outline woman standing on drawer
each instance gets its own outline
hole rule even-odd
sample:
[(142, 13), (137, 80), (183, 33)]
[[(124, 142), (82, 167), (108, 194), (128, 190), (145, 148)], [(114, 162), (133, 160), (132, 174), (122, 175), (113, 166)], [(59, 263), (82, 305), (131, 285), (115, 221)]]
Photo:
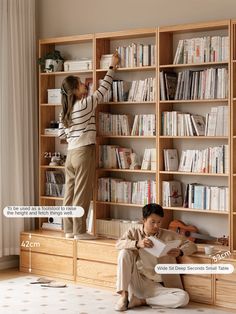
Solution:
[(81, 206), (85, 212), (82, 218), (73, 217), (63, 218), (65, 237), (79, 239), (90, 239), (95, 238), (86, 233), (86, 220), (92, 195), (93, 185), (95, 177), (95, 147), (96, 137), (95, 110), (98, 103), (102, 102), (103, 98), (107, 91), (111, 88), (114, 75), (114, 71), (119, 61), (118, 53), (114, 53), (112, 58), (111, 65), (100, 86), (91, 96), (83, 97), (87, 90), (85, 84), (82, 83), (78, 77), (72, 76), (66, 77), (62, 83), (61, 89), (62, 97), (62, 111), (60, 115), (59, 134), (59, 138), (66, 138), (68, 145), (68, 149), (65, 167), (65, 173), (66, 179), (65, 192), (63, 206)]

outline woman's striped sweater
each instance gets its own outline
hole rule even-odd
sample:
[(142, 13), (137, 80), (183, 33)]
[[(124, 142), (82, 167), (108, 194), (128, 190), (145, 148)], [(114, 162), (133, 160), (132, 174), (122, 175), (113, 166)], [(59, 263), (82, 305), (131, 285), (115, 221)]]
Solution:
[(112, 83), (114, 75), (114, 70), (108, 70), (99, 88), (92, 95), (82, 99), (75, 102), (72, 113), (72, 121), (69, 127), (66, 129), (61, 120), (61, 113), (59, 119), (59, 129), (58, 136), (61, 138), (66, 138), (68, 145), (68, 150), (96, 143), (96, 131), (95, 110), (98, 103), (102, 102), (103, 97), (110, 88), (112, 88)]

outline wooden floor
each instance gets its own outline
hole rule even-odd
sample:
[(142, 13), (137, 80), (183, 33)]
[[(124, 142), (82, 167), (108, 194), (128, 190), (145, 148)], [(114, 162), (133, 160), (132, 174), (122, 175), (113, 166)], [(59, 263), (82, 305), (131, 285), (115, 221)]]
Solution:
[(27, 276), (27, 274), (20, 272), (18, 268), (11, 268), (13, 269), (0, 270), (0, 281), (3, 280), (11, 279), (14, 278)]

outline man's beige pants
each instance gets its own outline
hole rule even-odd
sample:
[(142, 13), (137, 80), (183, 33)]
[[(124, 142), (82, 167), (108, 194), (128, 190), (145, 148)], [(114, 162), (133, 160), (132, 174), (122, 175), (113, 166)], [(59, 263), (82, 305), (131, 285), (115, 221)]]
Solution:
[(122, 291), (128, 291), (130, 296), (133, 295), (141, 299), (145, 299), (147, 304), (153, 308), (158, 307), (164, 307), (175, 308), (187, 305), (189, 301), (189, 297), (187, 292), (181, 289), (175, 288), (164, 288), (161, 284), (149, 279), (140, 273), (137, 268), (136, 263), (136, 256), (131, 249), (124, 249), (119, 252), (118, 260), (117, 277), (117, 293), (120, 293)]
[(95, 176), (95, 145), (89, 145), (73, 149), (68, 151), (65, 166), (66, 183), (65, 188), (65, 192), (63, 204), (65, 206), (82, 206), (85, 212), (82, 218), (77, 218), (75, 217), (71, 218), (63, 218), (64, 228), (65, 233), (81, 234), (86, 232), (86, 220), (90, 204), (92, 197), (93, 188)]

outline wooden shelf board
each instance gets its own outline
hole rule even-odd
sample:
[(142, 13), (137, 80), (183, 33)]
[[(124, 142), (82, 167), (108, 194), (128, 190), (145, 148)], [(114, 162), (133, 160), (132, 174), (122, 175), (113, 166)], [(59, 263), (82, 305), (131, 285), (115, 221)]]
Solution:
[(114, 32), (96, 33), (95, 36), (96, 39), (109, 39), (116, 40), (133, 38), (146, 37), (155, 37), (157, 29), (155, 28), (146, 28), (148, 29), (143, 28), (142, 29), (138, 29), (123, 31)]
[(41, 199), (47, 200), (45, 199), (52, 200), (59, 200), (59, 201), (64, 199), (61, 197), (46, 196), (40, 196), (40, 200)]
[(65, 166), (54, 166), (44, 165), (39, 166), (43, 169), (52, 169), (50, 168), (57, 169), (65, 169)]
[(225, 99), (207, 99), (191, 100), (165, 100), (167, 101), (160, 100), (159, 103), (162, 104), (168, 104), (172, 103), (176, 104), (180, 103), (179, 104), (185, 103), (190, 104), (202, 103), (207, 104), (205, 103), (220, 102), (228, 102), (228, 98), (223, 98)]
[(226, 136), (164, 136), (162, 135), (158, 137), (161, 139), (191, 139), (198, 140), (196, 139), (205, 140), (203, 139), (208, 140), (228, 140), (228, 137)]
[(118, 138), (130, 139), (128, 138), (133, 139), (156, 139), (156, 136), (121, 136), (115, 135), (111, 136), (113, 135), (108, 136), (102, 135), (97, 137), (104, 138), (117, 138), (120, 139)]
[(87, 42), (91, 42), (92, 45), (92, 43), (94, 35), (92, 34), (87, 34), (83, 35), (78, 35), (62, 37), (58, 37), (42, 39), (39, 40), (39, 44), (42, 45), (51, 44), (55, 44), (59, 45), (60, 44), (64, 45), (69, 44), (77, 44)]
[(46, 138), (48, 137), (53, 138), (60, 138), (56, 135), (48, 135), (42, 134), (39, 136), (43, 137), (47, 137)]
[(160, 33), (165, 32), (169, 32), (173, 33), (174, 32), (178, 33), (195, 32), (203, 32), (214, 30), (226, 29), (229, 28), (230, 24), (230, 20), (223, 20), (221, 21), (216, 21), (200, 23), (194, 23), (178, 25), (168, 26), (160, 27), (159, 30)]
[(62, 106), (61, 103), (56, 104), (55, 102), (55, 104), (47, 103), (43, 103), (39, 105), (42, 107), (55, 107)]
[(172, 64), (160, 65), (159, 67), (160, 69), (171, 68), (177, 68), (194, 67), (199, 67), (212, 66), (223, 65), (227, 65), (230, 63), (226, 61), (222, 61), (220, 62), (209, 62), (197, 63), (181, 64)]
[(131, 169), (122, 169), (106, 168), (100, 168), (96, 170), (99, 172), (107, 171), (112, 172), (121, 172), (136, 173), (143, 173), (152, 174), (156, 174), (156, 171), (150, 170), (143, 170), (139, 169), (135, 170)]
[(144, 205), (137, 204), (123, 203), (107, 202), (100, 201), (96, 201), (97, 204), (111, 205), (115, 206), (113, 205), (118, 206), (123, 206), (134, 207), (138, 207), (142, 208)]
[[(156, 67), (154, 66), (144, 66), (140, 67), (131, 67), (121, 68), (117, 68), (116, 72), (117, 71), (118, 72), (122, 71), (120, 72), (125, 71), (143, 71), (156, 70)], [(107, 69), (97, 69), (96, 72), (106, 72), (109, 70)]]
[(75, 75), (79, 74), (77, 75), (88, 74), (93, 74), (93, 70), (87, 70), (83, 71), (62, 71), (45, 73), (44, 72), (40, 73), (40, 76), (53, 76), (62, 75), (66, 76), (71, 75)]
[(137, 105), (152, 104), (156, 104), (156, 102), (154, 101), (149, 101), (137, 102), (131, 101), (133, 102), (128, 101), (125, 101), (121, 102), (105, 102), (100, 104), (118, 105)]
[(229, 212), (220, 211), (212, 210), (196, 209), (189, 208), (177, 207), (163, 207), (163, 208), (168, 210), (179, 211), (194, 212), (210, 214), (216, 214), (225, 215), (229, 215)]
[(214, 176), (223, 177), (227, 177), (230, 175), (226, 174), (212, 173), (199, 173), (189, 172), (173, 171), (159, 171), (160, 174), (168, 174), (185, 175), (202, 176)]

